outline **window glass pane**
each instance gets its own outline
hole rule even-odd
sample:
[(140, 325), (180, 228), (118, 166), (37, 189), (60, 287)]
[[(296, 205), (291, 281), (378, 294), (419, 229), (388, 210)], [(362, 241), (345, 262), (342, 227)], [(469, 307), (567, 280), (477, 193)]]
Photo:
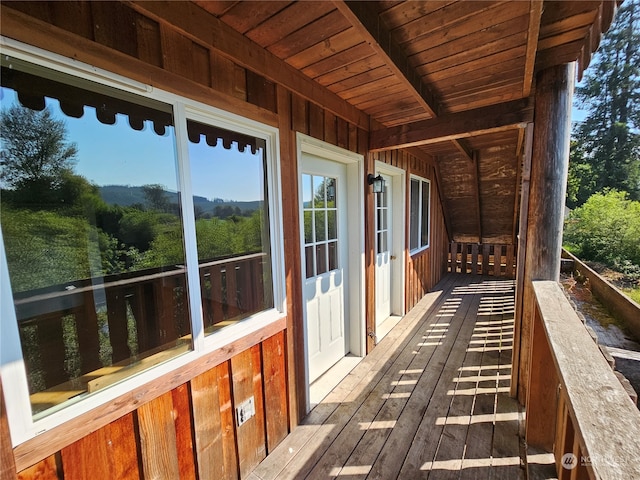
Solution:
[(328, 235), (328, 239), (331, 240), (337, 239), (337, 210), (328, 210), (327, 213)]
[(326, 183), (327, 203), (327, 207), (331, 208), (335, 208), (337, 199), (336, 200), (337, 195), (336, 190), (336, 179), (332, 178), (326, 178)]
[(319, 211), (315, 211), (315, 234), (316, 236), (315, 241), (324, 241), (327, 239), (326, 224), (326, 210), (321, 210)]
[(81, 398), (188, 350), (191, 345), (181, 207), (178, 188), (172, 107), (59, 74), (53, 82), (42, 69), (42, 78), (23, 72), (19, 61), (2, 70), (1, 123), (2, 146), (1, 197), (1, 222), (33, 414), (39, 417), (51, 412), (52, 408)]
[(264, 140), (189, 120), (187, 123), (195, 216), (198, 253), (200, 268), (205, 331), (211, 333), (262, 310), (273, 307), (271, 272), (269, 218), (266, 186), (266, 156)]
[(421, 246), (425, 246), (429, 245), (429, 217), (430, 183), (422, 181), (422, 197), (421, 220), (421, 236), (420, 240)]
[(313, 176), (314, 205), (317, 208), (323, 208), (326, 206), (325, 195), (325, 182), (326, 178), (321, 176)]
[(305, 260), (306, 278), (310, 278), (315, 276), (314, 264), (314, 260), (315, 252), (314, 254), (315, 246), (306, 246), (305, 249)]
[(312, 179), (311, 175), (303, 174), (302, 177), (302, 188), (303, 192), (302, 193), (303, 197), (302, 199), (304, 208), (311, 208), (312, 205), (313, 195)]
[(312, 211), (306, 211), (306, 209), (303, 213), (304, 221), (304, 225), (305, 243), (313, 243), (313, 232), (312, 215)]
[(316, 246), (316, 269), (317, 267), (316, 276), (327, 272), (327, 245), (324, 243)]
[(330, 271), (338, 268), (338, 256), (337, 247), (338, 243), (336, 242), (329, 242), (328, 245), (329, 268)]
[(410, 249), (413, 250), (419, 247), (419, 232), (420, 210), (420, 181), (411, 178), (410, 187)]

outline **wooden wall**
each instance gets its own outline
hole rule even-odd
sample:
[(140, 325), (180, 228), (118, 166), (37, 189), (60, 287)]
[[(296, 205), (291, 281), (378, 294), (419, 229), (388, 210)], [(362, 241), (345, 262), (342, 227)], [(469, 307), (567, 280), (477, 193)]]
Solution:
[[(373, 172), (374, 161), (380, 161), (407, 171), (406, 199), (405, 204), (409, 206), (410, 182), (410, 175), (414, 174), (431, 181), (431, 215), (430, 226), (431, 232), (430, 247), (414, 255), (409, 255), (409, 208), (406, 209), (405, 235), (407, 252), (405, 270), (405, 305), (406, 311), (410, 310), (417, 302), (437, 284), (447, 269), (447, 255), (449, 238), (444, 219), (444, 215), (441, 203), (435, 163), (433, 159), (425, 155), (415, 154), (402, 150), (395, 150), (369, 154), (369, 172)], [(370, 303), (375, 291), (374, 274), (374, 212), (373, 195), (367, 205), (368, 206), (365, 250), (370, 253), (367, 264), (371, 266), (367, 276), (368, 303)], [(369, 312), (375, 312), (375, 299), (373, 299), (373, 309)]]
[[(153, 397), (137, 405), (128, 398), (115, 399), (123, 406), (115, 421), (101, 423), (87, 419), (106, 413), (100, 410), (91, 412), (75, 421), (74, 434), (60, 433), (65, 439), (59, 439), (54, 430), (43, 438), (37, 437), (15, 449), (17, 467), (20, 479), (91, 479), (98, 480), (153, 478), (191, 479), (202, 478), (229, 479), (244, 478), (288, 434), (287, 419), (285, 350), (285, 334), (281, 331), (206, 370), (189, 367), (173, 374), (173, 379), (183, 376), (184, 382), (166, 391), (162, 387), (168, 379), (164, 378), (145, 386), (140, 394)], [(235, 406), (254, 396), (256, 415), (240, 426), (235, 422)], [(67, 444), (66, 438), (79, 437)], [(39, 451), (46, 455), (41, 460)], [(95, 423), (101, 426), (93, 430)]]
[[(364, 155), (368, 144), (368, 124), (347, 105), (341, 114), (334, 95), (325, 103), (322, 89), (300, 88), (318, 95), (312, 99), (260, 73), (275, 70), (264, 58), (255, 58), (255, 69), (220, 52), (208, 41), (202, 17), (184, 17), (175, 7), (170, 13), (180, 20), (170, 23), (157, 12), (171, 7), (161, 3), (79, 2), (4, 2), (0, 5), (3, 35), (208, 104), (278, 128), (280, 135), (287, 317), (271, 327), (169, 375), (151, 385), (143, 385), (130, 394), (18, 446), (14, 451), (19, 478), (96, 478), (153, 478), (156, 472), (171, 478), (242, 478), (284, 438), (306, 413), (306, 394), (297, 185), (296, 131)], [(390, 152), (366, 156), (369, 173), (376, 158), (431, 180), (431, 247), (406, 261), (406, 305), (407, 311), (434, 286), (446, 270), (448, 239), (439, 198), (434, 164), (430, 158), (419, 158), (404, 152)], [(373, 196), (365, 187), (367, 300), (366, 317), (370, 323), (374, 319)], [(256, 401), (257, 416), (239, 428), (234, 425), (234, 407), (252, 394)], [(240, 44), (238, 55), (250, 57)], [(324, 103), (335, 106), (332, 110), (323, 107)], [(2, 442), (8, 441), (4, 428)]]

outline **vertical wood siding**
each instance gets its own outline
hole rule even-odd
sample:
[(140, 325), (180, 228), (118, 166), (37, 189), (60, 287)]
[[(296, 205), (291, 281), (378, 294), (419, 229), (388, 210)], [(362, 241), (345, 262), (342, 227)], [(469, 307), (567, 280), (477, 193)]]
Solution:
[[(287, 434), (287, 407), (285, 390), (286, 374), (284, 344), (285, 332), (280, 332), (208, 371), (142, 405), (135, 410), (91, 433), (19, 473), (18, 479), (102, 480), (156, 478), (192, 479), (200, 478), (231, 479), (244, 478)], [(235, 424), (235, 405), (254, 396), (256, 415), (239, 427)]]
[[(262, 458), (275, 448), (304, 415), (306, 403), (304, 345), (297, 184), (296, 131), (365, 156), (369, 140), (367, 130), (323, 108), (320, 98), (312, 102), (261, 76), (259, 65), (252, 71), (219, 54), (199, 38), (150, 15), (146, 17), (134, 3), (82, 2), (13, 2), (4, 5), (3, 34), (10, 33), (13, 38), (82, 60), (133, 79), (152, 78), (155, 86), (279, 127), (284, 233), (285, 271), (287, 298), (287, 328), (204, 372), (185, 376), (184, 383), (168, 391), (162, 390), (156, 397), (54, 453), (44, 453), (37, 463), (19, 472), (19, 479), (74, 479), (153, 478), (158, 475), (184, 479), (198, 478), (235, 479), (245, 477)], [(431, 180), (431, 246), (414, 257), (406, 255), (406, 305), (407, 311), (436, 284), (446, 269), (448, 241), (438, 194), (434, 163), (430, 158), (418, 158), (405, 152), (396, 151), (366, 156), (368, 168), (377, 159), (406, 170), (408, 174), (414, 173)], [(365, 210), (367, 299), (366, 316), (371, 321), (375, 312), (373, 262), (373, 194), (366, 188)], [(257, 415), (238, 428), (235, 421), (235, 406), (253, 395)]]

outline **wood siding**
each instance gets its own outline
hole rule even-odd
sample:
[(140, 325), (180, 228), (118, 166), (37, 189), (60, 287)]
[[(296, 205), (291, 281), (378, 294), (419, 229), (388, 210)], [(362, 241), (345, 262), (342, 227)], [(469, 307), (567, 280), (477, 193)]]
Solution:
[[(411, 309), (446, 273), (449, 239), (445, 225), (435, 165), (432, 157), (396, 150), (367, 155), (369, 138), (367, 117), (321, 88), (310, 89), (296, 79), (289, 81), (299, 88), (270, 80), (277, 76), (267, 60), (256, 58), (251, 69), (246, 64), (247, 54), (238, 46), (238, 61), (220, 53), (208, 40), (201, 23), (173, 9), (171, 23), (161, 16), (162, 4), (102, 2), (14, 2), (2, 4), (2, 35), (44, 49), (269, 125), (279, 128), (287, 318), (174, 372), (125, 396), (19, 445), (13, 451), (20, 479), (51, 478), (153, 478), (157, 472), (170, 472), (170, 478), (244, 478), (271, 451), (306, 414), (306, 395), (301, 264), (298, 206), (296, 131), (365, 156), (368, 167), (377, 159), (407, 171), (407, 175), (416, 174), (431, 181), (431, 246), (413, 257), (406, 252), (405, 310)], [(366, 322), (372, 321), (375, 311), (373, 261), (373, 194), (365, 188)], [(235, 422), (235, 406), (252, 396), (255, 400), (256, 416), (238, 428)], [(8, 443), (8, 432), (2, 428), (3, 446)]]
[[(19, 473), (19, 479), (104, 479), (173, 478), (188, 479), (205, 478), (228, 479), (244, 478), (287, 434), (286, 395), (285, 334), (281, 331), (212, 368), (194, 376), (184, 383), (144, 403), (122, 416), (90, 433), (86, 432), (77, 440), (52, 453)], [(235, 406), (253, 396), (257, 414), (239, 427), (235, 420)], [(31, 463), (34, 453), (18, 460), (22, 463)], [(24, 451), (31, 448), (28, 442), (18, 449)], [(44, 451), (43, 445), (37, 446)]]

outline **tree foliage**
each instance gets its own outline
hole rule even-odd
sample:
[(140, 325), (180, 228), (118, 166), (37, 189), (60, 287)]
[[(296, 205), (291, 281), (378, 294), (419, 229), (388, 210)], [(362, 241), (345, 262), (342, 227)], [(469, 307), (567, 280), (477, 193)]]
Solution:
[(29, 200), (33, 203), (40, 201), (47, 202), (51, 193), (60, 189), (65, 178), (69, 178), (77, 153), (77, 145), (66, 141), (66, 128), (64, 122), (54, 118), (49, 110), (36, 111), (16, 105), (10, 107), (0, 112), (0, 137), (2, 141), (2, 148), (0, 152), (0, 177), (4, 185), (10, 190), (28, 191), (31, 196), (25, 196), (24, 200)]
[(567, 246), (577, 254), (582, 260), (602, 262), (611, 267), (621, 271), (640, 268), (640, 205), (640, 201), (631, 201), (625, 193), (612, 190), (607, 192), (592, 195), (583, 205), (572, 212), (565, 226), (564, 239)]
[(609, 32), (604, 36), (599, 50), (590, 69), (576, 89), (576, 105), (587, 112), (584, 121), (578, 122), (574, 128), (569, 176), (568, 205), (572, 207), (582, 204), (593, 193), (609, 188), (628, 192), (631, 199), (640, 199), (640, 85), (640, 0), (630, 0), (623, 3)]

